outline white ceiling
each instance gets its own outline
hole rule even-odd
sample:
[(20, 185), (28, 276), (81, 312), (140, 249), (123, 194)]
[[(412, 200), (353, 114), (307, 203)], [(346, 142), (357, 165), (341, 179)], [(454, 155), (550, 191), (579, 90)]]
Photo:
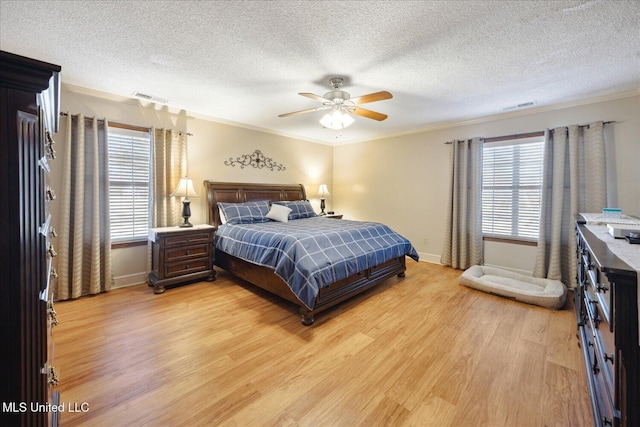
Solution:
[[(61, 65), (63, 84), (129, 97), (136, 91), (167, 99), (169, 108), (257, 129), (328, 144), (352, 142), (408, 133), (503, 114), (503, 108), (532, 101), (540, 108), (640, 90), (640, 2), (636, 1), (50, 1), (0, 1), (0, 49)], [(296, 94), (303, 91), (322, 95), (329, 90), (329, 77), (345, 77), (344, 89), (354, 97), (383, 90), (393, 93), (393, 99), (362, 105), (390, 117), (380, 122), (356, 116), (355, 124), (339, 133), (320, 127), (321, 111), (279, 119), (278, 114), (317, 107), (321, 104)]]

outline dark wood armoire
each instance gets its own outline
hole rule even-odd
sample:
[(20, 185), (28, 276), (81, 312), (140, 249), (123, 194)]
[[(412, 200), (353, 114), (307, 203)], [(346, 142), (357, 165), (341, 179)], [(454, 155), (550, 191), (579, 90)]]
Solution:
[(38, 426), (55, 424), (56, 416), (50, 409), (56, 394), (53, 386), (57, 381), (50, 356), (49, 336), (55, 321), (55, 313), (52, 308), (52, 279), (55, 275), (53, 264), (55, 254), (55, 232), (51, 226), (50, 206), (56, 195), (49, 183), (49, 172), (55, 156), (51, 135), (57, 131), (59, 112), (59, 66), (0, 51), (0, 280), (0, 326), (3, 349), (0, 353), (0, 424), (4, 426)]

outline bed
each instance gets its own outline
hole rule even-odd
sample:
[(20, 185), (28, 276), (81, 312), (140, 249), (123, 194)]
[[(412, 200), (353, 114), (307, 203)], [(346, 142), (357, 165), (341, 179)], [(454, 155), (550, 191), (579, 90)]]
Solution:
[[(298, 306), (302, 324), (308, 326), (313, 324), (316, 314), (371, 288), (392, 276), (404, 277), (406, 268), (406, 255), (418, 261), (417, 253), (409, 241), (382, 224), (323, 218), (315, 215), (294, 217), (298, 205), (303, 205), (307, 199), (304, 186), (300, 184), (270, 184), (236, 183), (205, 181), (207, 197), (207, 222), (216, 228), (215, 265), (231, 274), (293, 303)], [(298, 271), (306, 268), (302, 260), (321, 260), (330, 239), (351, 239), (362, 233), (374, 233), (376, 237), (372, 250), (382, 251), (385, 255), (369, 253), (363, 249), (354, 271), (354, 262), (345, 263), (343, 268), (327, 274), (324, 267), (317, 269), (322, 271), (307, 271), (303, 279), (297, 277)], [(271, 206), (281, 204), (294, 209), (292, 220), (276, 221), (268, 220), (255, 224), (251, 221), (231, 224), (220, 216), (221, 211), (229, 213), (229, 207), (250, 205), (253, 210), (256, 204), (261, 210), (265, 201)], [(320, 253), (311, 256), (307, 253), (297, 257), (294, 261), (288, 259), (297, 256), (284, 254), (283, 242), (299, 251), (316, 243), (320, 241)], [(261, 255), (259, 261), (246, 256), (257, 245), (270, 252)], [(259, 238), (278, 242), (277, 249), (247, 242)], [(303, 290), (295, 286), (297, 278), (304, 282)], [(354, 227), (357, 231), (338, 230)], [(334, 260), (328, 260), (329, 264), (339, 264)], [(312, 234), (317, 228), (320, 235)], [(278, 261), (271, 263), (272, 259), (277, 257)], [(288, 234), (282, 235), (284, 229)]]

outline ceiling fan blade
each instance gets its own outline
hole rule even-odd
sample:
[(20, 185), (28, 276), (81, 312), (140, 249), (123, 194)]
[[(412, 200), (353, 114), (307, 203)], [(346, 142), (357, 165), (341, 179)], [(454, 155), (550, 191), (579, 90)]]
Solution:
[(291, 116), (305, 113), (318, 111), (327, 109), (330, 107), (322, 106), (324, 107), (320, 107), (309, 109), (297, 111), (283, 114), (281, 114), (277, 117), (287, 117)]
[(386, 91), (381, 91), (379, 92), (373, 93), (354, 98), (350, 100), (352, 102), (357, 105), (358, 104), (362, 104), (372, 102), (389, 99), (393, 98), (392, 94)]
[(328, 100), (321, 96), (313, 94), (314, 93), (299, 93), (299, 95), (306, 97), (319, 102), (324, 102), (328, 101)]
[(358, 107), (356, 107), (352, 109), (349, 109), (349, 112), (356, 114), (360, 116), (379, 121), (381, 121), (385, 120), (388, 116), (384, 114), (369, 110)]

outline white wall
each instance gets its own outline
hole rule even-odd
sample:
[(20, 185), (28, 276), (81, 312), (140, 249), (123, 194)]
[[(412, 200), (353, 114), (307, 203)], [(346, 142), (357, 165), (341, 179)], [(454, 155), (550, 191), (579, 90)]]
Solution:
[[(333, 147), (219, 123), (182, 112), (174, 113), (135, 101), (63, 86), (61, 110), (74, 114), (80, 113), (130, 125), (164, 127), (192, 133), (188, 140), (188, 171), (202, 197), (192, 199), (192, 223), (206, 222), (206, 200), (202, 184), (203, 180), (304, 184), (312, 202), (319, 211), (319, 201), (316, 193), (319, 183), (327, 183), (331, 192), (325, 209), (344, 214), (345, 218), (383, 222), (410, 239), (424, 261), (439, 262), (443, 242), (449, 178), (449, 146), (446, 141), (477, 136), (487, 137), (535, 131), (571, 124), (582, 124), (597, 120), (614, 120), (618, 123), (606, 126), (610, 158), (610, 205), (622, 208), (624, 213), (640, 216), (640, 94), (590, 104), (497, 119), (355, 144)], [(533, 247), (501, 243), (487, 242), (485, 246), (485, 263), (524, 272), (532, 271), (535, 251)], [(135, 247), (113, 250), (114, 274), (117, 286), (145, 282), (146, 247)], [(257, 150), (286, 167), (286, 171), (280, 172), (225, 166), (223, 161)], [(64, 130), (55, 137), (59, 161), (53, 164), (52, 179), (54, 188), (61, 188), (62, 172), (59, 167), (64, 151)], [(58, 207), (53, 205), (54, 226), (58, 227)], [(62, 117), (60, 126), (64, 129), (66, 119)]]
[[(204, 180), (212, 180), (233, 182), (296, 183), (304, 184), (309, 198), (319, 212), (320, 202), (316, 192), (320, 183), (325, 183), (332, 188), (333, 158), (333, 147), (219, 123), (192, 116), (184, 112), (171, 112), (166, 108), (158, 108), (127, 98), (122, 98), (63, 85), (61, 97), (61, 111), (73, 114), (81, 113), (90, 117), (106, 118), (110, 121), (145, 127), (170, 128), (190, 133), (188, 140), (188, 172), (200, 197), (191, 198), (192, 224), (206, 223), (206, 197), (203, 184)], [(142, 283), (146, 280), (146, 246), (116, 249), (112, 252), (113, 272), (117, 286)], [(241, 168), (224, 165), (225, 160), (252, 153), (257, 149), (276, 162), (285, 166), (285, 171), (260, 170), (250, 167)], [(61, 163), (66, 151), (64, 147), (66, 118), (61, 117), (61, 131), (54, 136), (58, 159), (52, 163), (52, 184), (54, 188), (61, 188), (62, 176)], [(59, 206), (54, 205), (52, 210), (54, 225), (58, 230)]]
[[(616, 122), (605, 127), (609, 159), (608, 169), (610, 206), (620, 207), (627, 214), (640, 216), (640, 97), (637, 93), (623, 97), (583, 105), (517, 115), (436, 130), (348, 145), (334, 147), (334, 192), (335, 210), (349, 218), (384, 222), (411, 240), (424, 261), (439, 262), (444, 239), (445, 215), (449, 182), (449, 145), (444, 145), (446, 141), (476, 137), (489, 137), (536, 131), (573, 124), (584, 124), (599, 120)], [(533, 269), (535, 247), (501, 243), (487, 242), (485, 246), (485, 263), (530, 273)]]

